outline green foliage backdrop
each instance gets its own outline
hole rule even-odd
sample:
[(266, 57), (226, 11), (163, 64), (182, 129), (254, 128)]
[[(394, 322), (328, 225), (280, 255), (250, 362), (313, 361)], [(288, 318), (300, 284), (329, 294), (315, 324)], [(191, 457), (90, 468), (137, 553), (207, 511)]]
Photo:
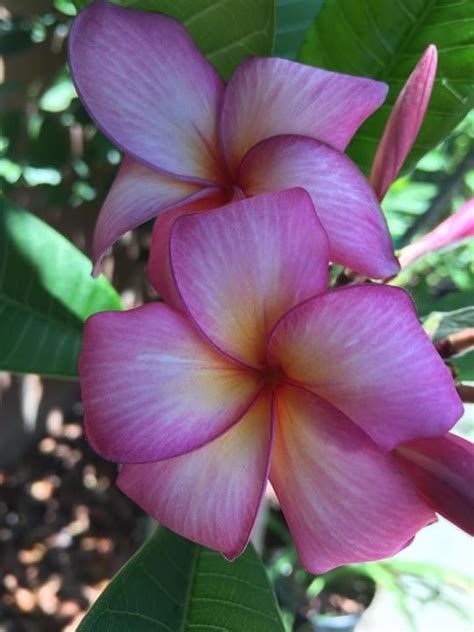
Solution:
[(474, 1), (415, 0), (395, 2), (391, 0), (326, 0), (306, 38), (300, 57), (303, 62), (332, 70), (371, 77), (389, 83), (390, 92), (386, 102), (380, 109), (360, 130), (350, 145), (349, 154), (364, 171), (368, 172), (379, 140), (392, 106), (405, 81), (428, 45), (434, 43), (439, 49), (439, 63), (436, 81), (428, 113), (419, 136), (405, 166), (406, 170), (412, 168), (421, 157), (446, 137), (472, 108), (474, 103)]
[(0, 199), (0, 315), (2, 322), (0, 330), (0, 370), (35, 373), (58, 377), (78, 377), (77, 363), (82, 339), (83, 322), (89, 315), (98, 311), (122, 309), (119, 296), (105, 278), (93, 279), (90, 274), (91, 262), (65, 238), (33, 215), (15, 206), (4, 199)]

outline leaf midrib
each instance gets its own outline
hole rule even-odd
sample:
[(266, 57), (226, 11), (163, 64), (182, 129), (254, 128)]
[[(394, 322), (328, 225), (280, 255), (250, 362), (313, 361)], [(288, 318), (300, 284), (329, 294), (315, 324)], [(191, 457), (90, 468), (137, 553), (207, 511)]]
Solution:
[(188, 627), (188, 617), (187, 615), (189, 611), (191, 606), (194, 589), (195, 582), (195, 578), (197, 573), (198, 561), (200, 556), (198, 547), (194, 544), (193, 551), (193, 559), (191, 565), (189, 582), (188, 583), (188, 588), (185, 599), (183, 611), (184, 614), (181, 627), (179, 632), (186, 632), (186, 628)]
[[(67, 325), (65, 322), (52, 317), (47, 316), (36, 309), (29, 304), (21, 302), (19, 299), (13, 299), (2, 289), (0, 289), (0, 302), (4, 301), (11, 304), (20, 311), (26, 311), (39, 319), (58, 326), (68, 333), (78, 334), (80, 336), (82, 332), (82, 328)], [(80, 319), (72, 312), (69, 312), (73, 318), (77, 319), (80, 323)]]
[[(403, 55), (408, 46), (412, 41), (414, 34), (422, 28), (421, 26), (433, 9), (437, 3), (437, 0), (428, 0), (425, 7), (424, 6), (419, 16), (406, 31), (403, 32), (405, 33), (399, 40), (400, 44), (391, 56), (391, 61), (383, 68), (378, 72), (374, 73), (374, 79), (381, 79), (390, 80), (392, 71), (397, 67), (400, 59)], [(400, 7), (401, 5), (400, 0), (397, 0)], [(365, 4), (366, 0), (362, 0)]]

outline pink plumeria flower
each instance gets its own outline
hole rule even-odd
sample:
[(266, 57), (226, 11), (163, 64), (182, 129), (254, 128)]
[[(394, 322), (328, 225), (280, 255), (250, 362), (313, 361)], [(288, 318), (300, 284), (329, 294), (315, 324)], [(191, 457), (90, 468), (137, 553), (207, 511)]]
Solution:
[(105, 250), (127, 231), (158, 215), (152, 240), (158, 242), (150, 268), (152, 280), (168, 303), (178, 302), (169, 271), (168, 251), (169, 231), (174, 219), (185, 212), (216, 208), (234, 199), (300, 186), (309, 192), (330, 241), (330, 259), (370, 277), (385, 278), (398, 272), (399, 268), (384, 217), (371, 187), (354, 164), (342, 153), (361, 123), (380, 106), (386, 96), (387, 86), (377, 81), (325, 71), (277, 58), (250, 58), (239, 66), (226, 86), (210, 63), (203, 57), (182, 25), (163, 15), (129, 10), (98, 1), (84, 9), (75, 20), (70, 37), (70, 65), (78, 93), (96, 124), (127, 155), (100, 214), (95, 233), (93, 252), (96, 269)]
[(391, 113), (375, 156), (370, 177), (370, 181), (376, 193), (379, 200), (383, 199), (387, 190), (398, 175), (401, 168), (417, 137), (428, 106), (437, 70), (437, 48), (430, 44), (407, 81), (400, 94)]
[(322, 572), (341, 564), (387, 557), (400, 549), (435, 516), (397, 468), (389, 450), (408, 439), (444, 435), (463, 412), (449, 372), (419, 324), (411, 299), (402, 289), (368, 284), (327, 291), (329, 243), (308, 194), (301, 188), (237, 201), (215, 211), (183, 216), (172, 226), (170, 244), (171, 269), (185, 311), (156, 302), (129, 311), (94, 314), (86, 323), (80, 370), (87, 436), (93, 447), (106, 458), (123, 464), (118, 481), (119, 487), (157, 520), (182, 535), (234, 558), (243, 550), (251, 533), (268, 477), (276, 491), (303, 564), (312, 572)]
[(427, 254), (441, 249), (446, 247), (455, 245), (467, 239), (474, 237), (474, 197), (467, 201), (452, 215), (442, 222), (434, 229), (428, 233), (402, 249), (400, 259), (400, 263), (403, 268)]
[(474, 536), (474, 444), (451, 433), (441, 437), (420, 439), (406, 443), (395, 450), (396, 459), (406, 473), (414, 482), (421, 496), (433, 509), (470, 534)]

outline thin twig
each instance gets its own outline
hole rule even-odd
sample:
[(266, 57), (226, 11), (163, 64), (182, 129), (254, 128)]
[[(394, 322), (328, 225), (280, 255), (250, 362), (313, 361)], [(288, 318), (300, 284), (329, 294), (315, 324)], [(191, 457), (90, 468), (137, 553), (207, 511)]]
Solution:
[(474, 386), (464, 385), (466, 384), (457, 385), (457, 391), (462, 401), (466, 403), (474, 403)]
[(435, 346), (441, 357), (446, 359), (464, 352), (465, 351), (474, 346), (474, 328), (468, 328), (450, 335), (443, 339), (436, 342)]

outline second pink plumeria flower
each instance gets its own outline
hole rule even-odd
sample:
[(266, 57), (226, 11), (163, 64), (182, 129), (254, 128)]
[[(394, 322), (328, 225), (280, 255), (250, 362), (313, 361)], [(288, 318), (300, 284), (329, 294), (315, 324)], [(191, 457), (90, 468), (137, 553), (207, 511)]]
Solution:
[(134, 11), (97, 1), (81, 12), (74, 23), (70, 38), (70, 60), (73, 77), (82, 100), (97, 125), (127, 155), (99, 216), (94, 243), (94, 259), (96, 267), (105, 250), (125, 232), (158, 215), (153, 238), (156, 245), (149, 271), (161, 295), (170, 303), (177, 303), (167, 258), (170, 226), (175, 218), (185, 212), (214, 209), (232, 200), (297, 186), (307, 189), (329, 238), (330, 259), (370, 277), (386, 278), (399, 271), (388, 230), (373, 190), (354, 164), (342, 153), (361, 123), (381, 105), (387, 93), (387, 85), (369, 79), (330, 72), (275, 58), (251, 58), (239, 66), (226, 86), (210, 63), (203, 57), (182, 25), (163, 15)]
[(307, 193), (300, 188), (238, 201), (219, 210), (180, 217), (171, 229), (170, 265), (185, 312), (155, 302), (127, 312), (111, 312), (93, 315), (87, 322), (80, 366), (87, 435), (95, 449), (106, 458), (122, 463), (118, 486), (162, 524), (233, 559), (243, 550), (251, 533), (268, 477), (278, 496), (303, 563), (313, 572), (322, 572), (339, 564), (387, 557), (402, 548), (420, 528), (434, 520), (434, 513), (419, 499), (411, 483), (400, 472), (388, 450), (410, 439), (443, 435), (463, 412), (449, 372), (418, 322), (410, 297), (401, 289), (370, 285), (327, 291), (329, 251), (328, 240)]
[(400, 254), (400, 262), (403, 268), (409, 265), (414, 261), (432, 252), (451, 246), (459, 245), (466, 240), (474, 238), (474, 197), (464, 203), (457, 211), (442, 222), (435, 228), (412, 243), (404, 247)]
[(474, 444), (452, 433), (440, 437), (428, 438), (415, 440), (399, 446), (394, 451), (395, 458), (406, 474), (414, 483), (420, 495), (429, 506), (468, 533), (474, 536)]

